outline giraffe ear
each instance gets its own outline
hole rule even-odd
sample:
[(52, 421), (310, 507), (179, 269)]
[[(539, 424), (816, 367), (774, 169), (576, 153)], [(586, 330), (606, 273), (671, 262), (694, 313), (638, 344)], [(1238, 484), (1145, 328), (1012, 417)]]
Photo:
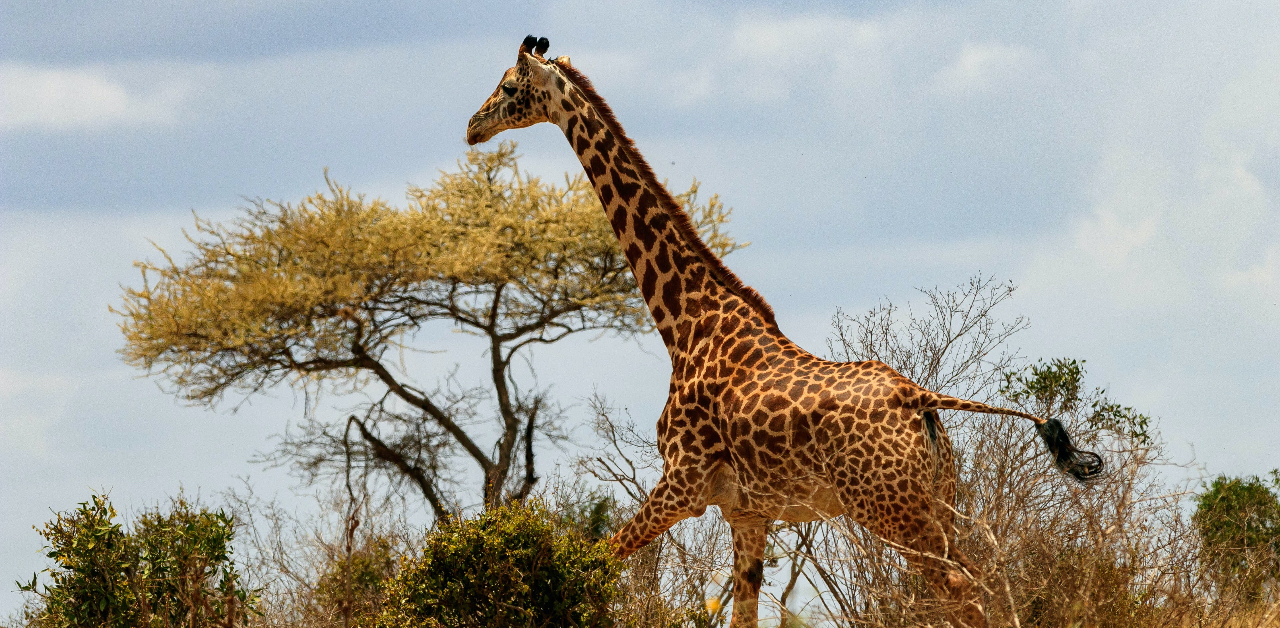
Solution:
[(549, 40), (545, 37), (540, 37), (536, 42), (536, 46), (534, 47), (534, 51), (537, 55), (541, 56), (548, 50), (549, 46)]
[(520, 46), (519, 52), (527, 54), (532, 53), (539, 42), (538, 38), (532, 35), (527, 35)]

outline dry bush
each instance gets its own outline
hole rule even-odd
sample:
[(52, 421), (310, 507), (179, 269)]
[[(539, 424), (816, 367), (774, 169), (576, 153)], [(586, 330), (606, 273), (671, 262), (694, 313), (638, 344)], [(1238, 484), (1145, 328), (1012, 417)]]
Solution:
[[(930, 306), (922, 317), (887, 303), (858, 318), (837, 313), (829, 349), (836, 360), (876, 359), (887, 363), (915, 381), (939, 392), (1015, 407), (1064, 421), (1081, 447), (1102, 452), (1109, 472), (1084, 486), (1054, 469), (1033, 429), (1024, 421), (997, 416), (950, 413), (945, 418), (958, 465), (957, 544), (976, 565), (992, 626), (1257, 626), (1274, 620), (1274, 606), (1246, 601), (1218, 588), (1200, 560), (1201, 544), (1185, 508), (1188, 491), (1169, 487), (1161, 471), (1170, 466), (1148, 417), (1109, 400), (1104, 390), (1084, 388), (1082, 363), (1067, 359), (1029, 365), (1008, 348), (1008, 338), (1026, 326), (1022, 318), (1002, 325), (992, 311), (1012, 294), (1013, 288), (979, 276), (955, 291), (924, 290)], [(775, 535), (791, 561), (805, 561), (804, 573), (821, 593), (816, 618), (833, 624), (864, 627), (944, 625), (943, 608), (904, 561), (863, 528), (840, 521), (821, 526), (788, 526)]]
[(240, 554), (244, 555), (250, 585), (260, 590), (260, 615), (251, 619), (250, 626), (266, 628), (348, 628), (364, 617), (374, 616), (381, 608), (380, 588), (397, 573), (401, 557), (412, 553), (421, 541), (422, 530), (406, 521), (404, 502), (388, 497), (374, 499), (366, 489), (317, 494), (317, 514), (301, 516), (282, 507), (278, 501), (261, 499), (247, 484), (244, 488), (224, 495), (242, 528), (238, 533)]
[[(980, 276), (954, 290), (923, 290), (928, 303), (922, 315), (886, 302), (861, 317), (837, 313), (828, 352), (834, 360), (880, 359), (930, 390), (1025, 410), (1064, 422), (1080, 446), (1103, 454), (1108, 472), (1085, 486), (1057, 471), (1032, 426), (1023, 419), (949, 412), (943, 419), (953, 445), (959, 477), (956, 542), (978, 568), (977, 578), (992, 626), (1095, 627), (1200, 626), (1230, 628), (1280, 625), (1275, 586), (1262, 598), (1246, 596), (1220, 585), (1202, 559), (1202, 547), (1188, 508), (1189, 486), (1170, 486), (1167, 477), (1186, 475), (1166, 458), (1150, 417), (1111, 401), (1104, 390), (1085, 387), (1083, 363), (1071, 360), (1030, 363), (1010, 348), (1009, 339), (1027, 326), (1024, 319), (1002, 322), (993, 311), (1013, 294), (1013, 287)], [(857, 524), (841, 518), (832, 521), (775, 526), (771, 532), (761, 616), (775, 613), (782, 625), (871, 627), (946, 626), (947, 609), (896, 550)], [(717, 515), (685, 520), (629, 560), (627, 605), (619, 611), (624, 626), (711, 626), (727, 624), (731, 547), (727, 525)], [(620, 523), (642, 502), (661, 466), (655, 443), (597, 397), (594, 427), (604, 446), (578, 459), (582, 469), (613, 488), (623, 504), (615, 515)], [(1241, 569), (1260, 569), (1276, 558), (1264, 556)]]
[(44, 628), (39, 619), (39, 615), (42, 608), (38, 598), (31, 596), (25, 596), (22, 607), (11, 612), (4, 619), (0, 619), (0, 628)]

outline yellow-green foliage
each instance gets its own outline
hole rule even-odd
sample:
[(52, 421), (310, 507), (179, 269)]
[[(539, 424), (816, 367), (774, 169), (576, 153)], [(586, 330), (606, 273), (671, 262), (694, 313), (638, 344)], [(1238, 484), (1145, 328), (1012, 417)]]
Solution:
[(604, 627), (613, 625), (608, 611), (618, 595), (617, 583), (622, 569), (606, 541), (589, 541), (579, 530), (537, 502), (527, 505), (513, 504), (487, 511), (473, 520), (450, 520), (428, 534), (421, 555), (402, 564), (401, 572), (385, 587), (382, 612), (372, 624), (380, 628), (447, 628), (481, 626), (537, 627), (550, 626)]
[[(237, 220), (224, 224), (197, 219), (190, 258), (181, 263), (162, 249), (163, 263), (140, 262), (144, 286), (126, 291), (122, 310), (126, 362), (164, 375), (190, 401), (212, 404), (229, 388), (252, 392), (292, 377), (304, 382), (326, 377), (349, 381), (383, 351), (396, 346), (428, 319), (450, 319), (464, 330), (508, 342), (549, 342), (584, 328), (637, 334), (650, 328), (648, 313), (595, 195), (580, 174), (557, 186), (519, 172), (514, 144), (504, 143), (494, 152), (470, 151), (457, 172), (445, 173), (430, 189), (410, 188), (408, 208), (400, 209), (329, 182), (328, 189), (294, 204), (258, 200)], [(716, 196), (699, 206), (696, 183), (679, 197), (714, 251), (723, 255), (741, 246), (719, 230), (730, 214)]]

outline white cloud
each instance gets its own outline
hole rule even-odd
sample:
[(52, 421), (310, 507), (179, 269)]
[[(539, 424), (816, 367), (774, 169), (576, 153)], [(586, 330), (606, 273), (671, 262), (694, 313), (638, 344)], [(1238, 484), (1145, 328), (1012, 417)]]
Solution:
[(965, 42), (955, 60), (935, 76), (935, 85), (939, 92), (952, 95), (966, 95), (985, 92), (994, 89), (1004, 81), (1011, 79), (1024, 72), (1033, 64), (1033, 54), (1029, 49), (1022, 46), (988, 42), (979, 43)]
[(732, 34), (732, 53), (737, 56), (779, 64), (786, 63), (809, 63), (819, 58), (851, 54), (880, 45), (886, 37), (884, 26), (878, 22), (834, 16), (811, 15), (779, 19), (744, 19), (736, 25)]
[[(883, 22), (822, 15), (807, 15), (783, 19), (750, 17), (737, 22), (730, 36), (731, 44), (725, 49), (720, 62), (733, 85), (733, 90), (754, 100), (769, 101), (786, 98), (798, 84), (817, 88), (821, 91), (838, 92), (852, 84), (866, 82), (868, 70), (880, 69), (886, 45), (890, 38), (890, 30)], [(886, 73), (880, 73), (876, 87), (881, 87)]]
[(1098, 174), (1089, 186), (1092, 210), (1076, 219), (1070, 236), (1047, 243), (1033, 273), (1045, 275), (1044, 280), (1086, 286), (1112, 305), (1139, 310), (1157, 310), (1189, 300), (1216, 299), (1220, 305), (1258, 316), (1257, 305), (1274, 306), (1277, 297), (1279, 236), (1273, 195), (1250, 168), (1250, 152), (1209, 143), (1200, 144), (1201, 155), (1190, 163), (1178, 163), (1182, 156), (1163, 151), (1120, 145), (1107, 152), (1097, 163)]
[[(1074, 284), (1104, 297), (1108, 305), (1152, 312), (1208, 304), (1254, 325), (1275, 318), (1280, 292), (1280, 173), (1274, 167), (1280, 149), (1280, 45), (1262, 42), (1232, 52), (1240, 61), (1220, 66), (1187, 66), (1179, 62), (1132, 74), (1122, 90), (1116, 85), (1106, 91), (1126, 94), (1122, 100), (1081, 101), (1081, 105), (1095, 107), (1092, 117), (1100, 144), (1092, 174), (1081, 187), (1089, 208), (1074, 220), (1069, 237), (1047, 236), (1034, 274)], [(1119, 67), (1139, 67), (1139, 63), (1117, 54), (1107, 55)]]
[(41, 277), (41, 255), (58, 246), (58, 237), (56, 233), (31, 229), (30, 222), (15, 212), (2, 212), (0, 216), (0, 312), (19, 307), (29, 296), (28, 291), (38, 284)]
[(1095, 204), (1092, 214), (1081, 219), (1075, 230), (1075, 244), (1082, 253), (1108, 272), (1129, 265), (1136, 250), (1150, 242), (1169, 203), (1168, 194), (1169, 177), (1165, 169), (1153, 163), (1159, 157), (1120, 147), (1104, 157), (1099, 167), (1099, 180), (1095, 185)]
[(162, 126), (173, 124), (177, 118), (177, 108), (182, 102), (188, 90), (181, 82), (172, 81), (146, 90), (132, 89), (113, 77), (103, 67), (61, 68), (41, 68), (10, 63), (0, 65), (0, 130), (31, 129), (46, 131), (60, 131), (97, 128), (119, 125)]
[(695, 108), (726, 102), (764, 104), (790, 99), (797, 89), (846, 98), (848, 89), (880, 91), (892, 80), (886, 58), (894, 44), (901, 43), (916, 25), (913, 18), (855, 19), (837, 15), (815, 14), (780, 16), (747, 12), (728, 20), (698, 23), (699, 37), (693, 40), (677, 37), (653, 47), (679, 52), (659, 58), (643, 52), (614, 48), (578, 51), (574, 56), (599, 85), (614, 83), (619, 87), (643, 85), (647, 93), (660, 94), (668, 107)]
[(1265, 250), (1262, 261), (1241, 270), (1228, 272), (1225, 277), (1225, 281), (1228, 288), (1239, 290), (1271, 303), (1271, 305), (1280, 305), (1280, 246), (1272, 246)]

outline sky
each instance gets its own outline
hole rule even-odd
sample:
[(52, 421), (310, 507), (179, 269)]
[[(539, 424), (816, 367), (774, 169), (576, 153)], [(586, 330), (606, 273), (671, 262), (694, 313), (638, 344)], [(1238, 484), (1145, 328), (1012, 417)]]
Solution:
[[(1010, 2), (720, 3), (547, 1), (509, 4), (295, 0), (2, 2), (0, 6), (0, 405), (0, 615), (21, 604), (11, 583), (45, 566), (35, 526), (103, 489), (125, 511), (154, 504), (177, 492), (214, 496), (248, 476), (262, 490), (287, 493), (296, 483), (286, 472), (249, 461), (302, 413), (301, 399), (287, 388), (214, 410), (188, 407), (120, 359), (119, 318), (108, 310), (139, 277), (132, 261), (156, 257), (155, 244), (181, 255), (193, 215), (227, 221), (253, 198), (295, 201), (324, 187), (324, 173), (358, 191), (401, 203), (407, 184), (427, 185), (465, 153), (465, 122), (491, 92), (527, 33), (550, 38), (550, 56), (566, 55), (591, 79), (659, 175), (681, 189), (695, 177), (735, 209), (729, 232), (752, 245), (726, 259), (730, 267), (771, 302), (784, 333), (821, 355), (836, 308), (860, 313), (882, 300), (920, 303), (917, 287), (954, 287), (978, 272), (1015, 283), (1019, 290), (998, 313), (1031, 321), (1013, 342), (1026, 357), (1087, 359), (1088, 385), (1105, 387), (1113, 399), (1155, 416), (1171, 455), (1198, 474), (1261, 474), (1280, 465), (1280, 425), (1269, 407), (1280, 382), (1280, 5), (1266, 2)], [(669, 367), (657, 338), (630, 341), (579, 338), (535, 355), (539, 378), (570, 404), (599, 389), (650, 430), (664, 399)], [(555, 178), (581, 169), (557, 128), (544, 125), (501, 135), (519, 142), (525, 170)], [(440, 332), (420, 339), (447, 352), (428, 368), (477, 359), (479, 346)]]

